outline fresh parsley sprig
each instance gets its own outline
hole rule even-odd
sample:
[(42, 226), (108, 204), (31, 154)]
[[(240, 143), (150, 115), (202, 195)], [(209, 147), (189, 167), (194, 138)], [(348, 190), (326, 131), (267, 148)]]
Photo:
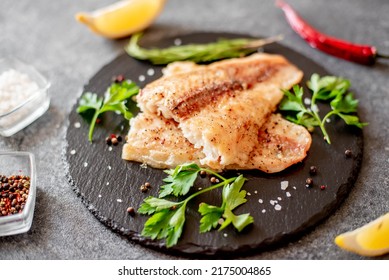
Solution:
[(139, 92), (139, 87), (133, 82), (125, 80), (125, 81), (118, 83), (113, 83), (107, 90), (106, 95), (104, 99), (98, 96), (97, 94), (89, 92), (84, 93), (82, 97), (80, 98), (79, 105), (77, 109), (78, 113), (85, 116), (92, 111), (93, 112), (93, 116), (90, 121), (90, 127), (89, 131), (88, 136), (89, 141), (92, 142), (95, 125), (99, 115), (105, 112), (112, 111), (120, 113), (124, 118), (128, 120), (133, 117), (133, 113), (129, 109), (125, 103), (129, 102), (131, 97), (135, 95)]
[(174, 46), (160, 49), (156, 48), (147, 49), (139, 46), (139, 41), (142, 36), (142, 32), (132, 35), (129, 43), (125, 48), (126, 51), (130, 56), (140, 60), (147, 60), (156, 65), (162, 65), (177, 61), (209, 62), (212, 61), (229, 58), (241, 57), (255, 52), (259, 47), (281, 40), (283, 36), (278, 36), (262, 39), (248, 39), (244, 38), (236, 39), (221, 39), (213, 43), (201, 44), (190, 44), (179, 46)]
[[(284, 97), (279, 106), (279, 110), (283, 111), (287, 119), (297, 124), (305, 126), (309, 131), (313, 131), (314, 127), (319, 127), (324, 135), (324, 138), (330, 145), (331, 141), (325, 126), (327, 121), (331, 116), (336, 115), (345, 121), (346, 125), (353, 125), (361, 128), (367, 125), (367, 123), (360, 122), (359, 118), (354, 114), (357, 112), (358, 100), (354, 98), (352, 93), (348, 91), (351, 85), (349, 80), (340, 77), (328, 76), (321, 77), (317, 74), (313, 74), (307, 84), (308, 88), (312, 91), (312, 96), (308, 109), (303, 102), (303, 88), (297, 85), (293, 86), (293, 91), (283, 90), (284, 94)], [(326, 114), (322, 119), (320, 116), (317, 101), (329, 102), (332, 110)]]
[[(186, 208), (189, 201), (198, 196), (204, 193), (223, 187), (223, 203), (221, 207), (217, 207), (201, 203), (199, 211), (202, 216), (200, 228), (200, 232), (204, 232), (217, 227), (219, 219), (223, 217), (225, 219), (219, 229), (223, 229), (231, 224), (239, 231), (249, 224), (253, 223), (253, 219), (248, 213), (237, 216), (231, 211), (247, 201), (245, 198), (246, 192), (241, 190), (245, 180), (242, 175), (228, 179), (213, 171), (208, 169), (202, 168), (197, 165), (192, 163), (177, 166), (176, 168), (165, 171), (169, 176), (163, 180), (168, 184), (162, 185), (158, 198), (151, 196), (146, 198), (138, 210), (140, 214), (153, 215), (146, 221), (141, 235), (155, 239), (165, 239), (167, 248), (173, 246), (178, 242), (184, 228)], [(186, 195), (193, 186), (200, 171), (204, 171), (217, 177), (221, 182), (196, 192), (190, 195), (181, 201), (176, 202), (167, 200), (162, 198), (169, 195), (178, 196)]]

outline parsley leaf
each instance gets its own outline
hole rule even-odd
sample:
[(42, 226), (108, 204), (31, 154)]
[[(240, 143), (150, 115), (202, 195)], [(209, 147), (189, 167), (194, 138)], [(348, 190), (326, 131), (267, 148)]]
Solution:
[[(310, 101), (310, 105), (307, 109), (303, 101), (303, 88), (297, 85), (293, 87), (293, 91), (284, 90), (284, 97), (279, 106), (279, 110), (284, 111), (284, 114), (289, 121), (305, 126), (311, 133), (316, 126), (320, 127), (326, 141), (330, 144), (330, 138), (325, 128), (326, 121), (332, 116), (336, 115), (345, 121), (346, 125), (353, 125), (361, 128), (367, 125), (367, 123), (362, 123), (356, 115), (358, 104), (358, 100), (354, 98), (352, 93), (348, 92), (351, 85), (350, 81), (340, 77), (330, 76), (321, 77), (317, 74), (313, 74), (307, 84), (308, 88), (312, 91), (312, 97)], [(322, 118), (320, 117), (318, 108), (316, 102), (317, 100), (329, 102), (332, 110)]]
[(97, 96), (97, 94), (89, 92), (83, 94), (83, 95), (80, 99), (78, 109), (77, 107), (77, 112), (82, 115), (87, 116), (90, 112), (94, 112), (90, 121), (90, 127), (88, 137), (90, 142), (92, 142), (93, 134), (96, 122), (99, 115), (105, 112), (112, 111), (117, 112), (123, 115), (125, 119), (129, 120), (133, 117), (133, 113), (131, 112), (126, 104), (131, 101), (130, 98), (135, 95), (139, 92), (139, 87), (134, 83), (126, 80), (120, 83), (114, 83), (107, 89), (106, 96), (104, 99)]
[(248, 214), (244, 214), (237, 216), (231, 211), (239, 206), (247, 202), (246, 195), (246, 191), (241, 190), (244, 183), (246, 179), (241, 175), (237, 177), (233, 183), (225, 185), (223, 189), (222, 196), (223, 201), (221, 207), (218, 207), (202, 203), (199, 208), (199, 211), (202, 216), (200, 223), (200, 232), (206, 232), (218, 226), (219, 221), (222, 217), (225, 218), (219, 229), (220, 231), (232, 223), (235, 228), (240, 231), (249, 224), (253, 223), (253, 217)]
[[(245, 181), (242, 175), (227, 179), (211, 170), (200, 167), (196, 164), (191, 163), (177, 166), (176, 168), (165, 171), (169, 176), (162, 181), (169, 183), (162, 186), (160, 191), (159, 198), (151, 196), (145, 199), (138, 210), (139, 214), (152, 215), (146, 222), (142, 231), (142, 235), (154, 239), (165, 239), (167, 247), (175, 246), (182, 233), (185, 222), (185, 216), (187, 203), (192, 199), (204, 193), (218, 188), (223, 186), (223, 203), (222, 207), (211, 206), (205, 203), (200, 204), (199, 211), (202, 216), (200, 223), (200, 232), (205, 232), (217, 227), (220, 217), (226, 218), (224, 227), (231, 223), (240, 231), (247, 225), (253, 222), (253, 218), (247, 214), (237, 216), (232, 213), (233, 209), (246, 202), (245, 196), (246, 192), (241, 189)], [(219, 178), (221, 182), (196, 192), (190, 195), (181, 201), (175, 202), (161, 198), (168, 195), (181, 196), (186, 195), (194, 184), (198, 174), (201, 170)]]
[(183, 164), (185, 165), (180, 165), (173, 169), (165, 171), (169, 176), (163, 180), (166, 184), (161, 186), (161, 190), (159, 196), (161, 198), (172, 194), (175, 196), (186, 195), (189, 191), (191, 186), (193, 186), (195, 180), (196, 180), (198, 172), (200, 172), (200, 167), (196, 164)]

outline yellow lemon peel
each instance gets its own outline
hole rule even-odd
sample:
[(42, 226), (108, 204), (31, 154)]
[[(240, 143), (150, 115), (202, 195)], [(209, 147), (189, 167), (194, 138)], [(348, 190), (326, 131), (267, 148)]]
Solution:
[(373, 221), (353, 231), (347, 232), (340, 235), (335, 238), (335, 243), (341, 248), (358, 254), (364, 256), (368, 256), (370, 257), (383, 255), (389, 253), (389, 212)]
[(138, 31), (140, 31), (148, 27), (157, 17), (164, 7), (165, 0), (123, 0), (90, 13), (82, 12), (76, 14), (76, 20), (86, 25), (94, 32), (105, 37), (114, 39), (128, 36)]

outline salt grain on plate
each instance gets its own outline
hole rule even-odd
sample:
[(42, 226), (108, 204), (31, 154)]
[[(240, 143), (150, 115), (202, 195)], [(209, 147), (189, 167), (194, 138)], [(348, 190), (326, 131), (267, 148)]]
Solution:
[(103, 196), (100, 194), (97, 196), (100, 198)]
[(110, 166), (108, 166), (108, 169), (111, 170), (113, 168)]
[(73, 155), (77, 152), (75, 150), (71, 150), (70, 153), (72, 155)]
[(288, 197), (292, 197), (291, 196), (290, 192), (286, 192), (286, 196)]
[(260, 199), (257, 201), (262, 204), (264, 202), (262, 201), (264, 200)]
[(140, 82), (146, 81), (145, 80), (145, 76), (144, 75), (140, 75), (138, 78)]
[(246, 193), (248, 194), (246, 195), (251, 196), (251, 193), (249, 192)]
[(121, 199), (117, 199), (117, 202), (121, 203), (123, 201)]
[(147, 163), (143, 163), (139, 166), (142, 168), (145, 168), (146, 170), (147, 166)]
[(87, 161), (86, 163), (85, 161), (83, 165), (85, 166), (83, 167), (85, 167), (89, 166), (88, 165)]
[(151, 68), (147, 70), (147, 75), (149, 76), (153, 76), (155, 74), (155, 70)]
[(331, 121), (331, 119), (327, 118), (326, 121), (328, 123), (332, 122)]
[(256, 194), (259, 192), (255, 191), (253, 192)]
[(306, 105), (310, 105), (311, 103), (311, 99), (307, 98), (304, 98), (304, 104)]
[(289, 182), (287, 181), (281, 181), (281, 188), (282, 190), (286, 190), (288, 187)]
[(112, 147), (111, 146), (107, 149), (110, 151), (112, 151)]
[(270, 200), (270, 204), (274, 206), (274, 205), (278, 203), (278, 201), (276, 200)]
[(106, 185), (109, 185), (109, 182), (107, 182)]
[(296, 187), (294, 185), (293, 188), (294, 189), (296, 190)]
[(174, 45), (178, 46), (182, 44), (182, 40), (180, 38), (176, 38), (174, 41)]
[(75, 128), (80, 128), (81, 126), (82, 125), (78, 122), (74, 123), (74, 125)]
[(280, 211), (282, 209), (281, 205), (277, 204), (277, 206), (276, 204), (274, 208), (276, 211)]
[(224, 233), (223, 236), (226, 237), (229, 235), (226, 233)]
[(280, 201), (283, 199), (280, 197), (276, 198)]
[(265, 213), (266, 211), (266, 209), (264, 209), (263, 208), (262, 213)]

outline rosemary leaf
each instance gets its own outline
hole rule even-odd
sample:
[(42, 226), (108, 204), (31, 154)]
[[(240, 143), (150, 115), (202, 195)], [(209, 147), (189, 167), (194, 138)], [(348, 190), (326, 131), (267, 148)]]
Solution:
[(177, 61), (192, 61), (197, 63), (202, 62), (209, 62), (229, 58), (243, 57), (252, 53), (256, 52), (259, 47), (281, 40), (283, 36), (278, 36), (262, 39), (248, 39), (244, 38), (236, 39), (220, 39), (216, 42), (204, 44), (191, 44), (179, 46), (173, 46), (161, 49), (155, 48), (147, 49), (139, 46), (139, 41), (142, 36), (142, 33), (137, 33), (132, 36), (129, 43), (125, 49), (130, 56), (140, 60), (147, 60), (156, 65), (162, 65)]

